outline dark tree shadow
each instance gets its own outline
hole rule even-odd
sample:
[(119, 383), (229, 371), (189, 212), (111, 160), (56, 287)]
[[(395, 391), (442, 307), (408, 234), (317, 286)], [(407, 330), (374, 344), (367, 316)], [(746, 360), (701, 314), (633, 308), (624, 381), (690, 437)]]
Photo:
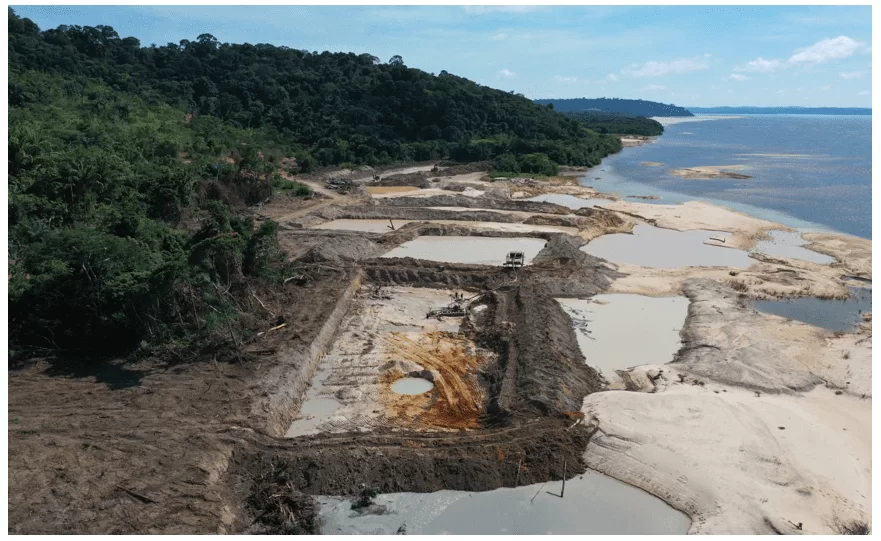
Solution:
[(97, 382), (105, 384), (111, 390), (123, 389), (138, 386), (146, 372), (127, 368), (124, 362), (117, 357), (102, 357), (98, 355), (82, 356), (66, 355), (45, 359), (50, 365), (44, 372), (47, 376), (56, 377), (85, 378), (94, 377)]

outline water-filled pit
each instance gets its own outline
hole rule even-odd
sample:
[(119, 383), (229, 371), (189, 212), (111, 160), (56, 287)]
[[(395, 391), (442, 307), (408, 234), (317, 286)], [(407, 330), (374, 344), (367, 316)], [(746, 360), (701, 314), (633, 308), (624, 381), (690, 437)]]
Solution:
[(444, 490), (431, 493), (396, 493), (379, 495), (374, 502), (385, 508), (384, 512), (359, 514), (351, 510), (351, 501), (338, 497), (318, 497), (323, 534), (368, 534), (389, 535), (404, 531), (408, 534), (474, 534), (479, 535), (508, 534), (686, 534), (691, 524), (689, 517), (648, 493), (591, 470), (566, 481), (564, 497), (559, 497), (562, 486), (561, 481), (481, 492), (469, 492)]
[(497, 266), (503, 264), (508, 253), (514, 251), (524, 252), (524, 264), (529, 264), (545, 246), (546, 240), (536, 238), (514, 237), (510, 238), (465, 236), (422, 236), (404, 243), (382, 256), (386, 258), (399, 257), (409, 257), (440, 262)]
[(392, 386), (392, 391), (399, 394), (410, 395), (417, 395), (425, 393), (432, 390), (434, 388), (434, 384), (426, 379), (414, 377), (405, 377), (394, 382)]
[(653, 297), (631, 294), (601, 294), (589, 299), (561, 298), (557, 300), (572, 320), (578, 343), (588, 365), (598, 369), (614, 388), (621, 380), (614, 371), (647, 364), (660, 364), (672, 361), (681, 344), (680, 333), (687, 315), (689, 300), (683, 296)]
[(664, 229), (645, 224), (639, 224), (634, 227), (632, 234), (609, 234), (596, 238), (580, 249), (585, 252), (612, 262), (658, 268), (713, 267), (747, 268), (754, 262), (744, 250), (710, 245), (703, 242), (712, 238), (725, 238), (728, 234), (724, 232), (706, 230), (678, 231)]
[(845, 300), (825, 300), (814, 297), (805, 297), (790, 299), (767, 301), (762, 300), (754, 302), (754, 308), (761, 312), (775, 315), (799, 321), (829, 330), (845, 332), (854, 331), (863, 320), (862, 314), (872, 312), (872, 292), (870, 288), (848, 287), (853, 297)]

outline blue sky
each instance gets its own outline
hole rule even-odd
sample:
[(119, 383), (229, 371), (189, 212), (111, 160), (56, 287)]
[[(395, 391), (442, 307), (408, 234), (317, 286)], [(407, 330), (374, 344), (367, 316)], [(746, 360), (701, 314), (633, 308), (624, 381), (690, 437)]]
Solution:
[(245, 6), (22, 6), (13, 8), (45, 29), (64, 24), (113, 26), (121, 36), (136, 36), (144, 45), (176, 42), (209, 32), (222, 42), (268, 43), (315, 51), (348, 51), (373, 54), (383, 60), (400, 54), (408, 66), (435, 73), (445, 70), (497, 89), (512, 90), (531, 98), (600, 97), (642, 98), (689, 106), (740, 105), (871, 106), (871, 8), (867, 6), (547, 6)]

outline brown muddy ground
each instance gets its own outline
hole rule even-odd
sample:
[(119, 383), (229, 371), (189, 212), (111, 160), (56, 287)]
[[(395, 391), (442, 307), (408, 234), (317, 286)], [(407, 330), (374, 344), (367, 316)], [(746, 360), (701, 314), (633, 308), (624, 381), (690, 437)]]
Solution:
[[(552, 296), (589, 295), (606, 289), (616, 273), (579, 249), (583, 239), (559, 233), (534, 234), (549, 241), (532, 265), (518, 272), (475, 265), (446, 265), (410, 259), (378, 259), (379, 255), (420, 234), (507, 236), (503, 233), (448, 225), (414, 224), (386, 235), (301, 229), (314, 216), (405, 216), (419, 206), (463, 206), (541, 212), (545, 221), (566, 220), (585, 228), (598, 214), (565, 217), (569, 209), (542, 203), (464, 197), (454, 193), (415, 202), (392, 200), (366, 205), (357, 196), (317, 197), (310, 201), (272, 202), (255, 213), (281, 221), (280, 245), (308, 279), (291, 281), (282, 291), (258, 293), (272, 315), (284, 317), (286, 326), (256, 339), (244, 357), (174, 365), (156, 359), (125, 363), (118, 360), (79, 362), (66, 358), (37, 360), (9, 370), (9, 534), (31, 534), (315, 532), (310, 494), (357, 494), (366, 485), (384, 491), (485, 490), (558, 478), (564, 458), (572, 475), (584, 470), (581, 458), (591, 432), (577, 422), (583, 397), (604, 384), (596, 372), (585, 365), (569, 320)], [(358, 287), (402, 285), (483, 292), (484, 313), (460, 329), (462, 334), (495, 354), (493, 360), (467, 369), (479, 375), (477, 388), (451, 387), (452, 398), (465, 393), (482, 401), (465, 430), (439, 433), (412, 428), (288, 439), (281, 437), (295, 417), (318, 360), (332, 344), (337, 327)], [(499, 221), (499, 215), (474, 210), (466, 219)], [(413, 345), (399, 344), (407, 352)]]

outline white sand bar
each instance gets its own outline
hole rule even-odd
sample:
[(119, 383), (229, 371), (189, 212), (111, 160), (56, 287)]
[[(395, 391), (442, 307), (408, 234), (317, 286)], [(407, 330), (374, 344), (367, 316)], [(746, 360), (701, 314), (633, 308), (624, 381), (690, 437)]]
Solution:
[(728, 236), (726, 232), (704, 230), (678, 231), (659, 228), (645, 224), (639, 224), (633, 228), (633, 234), (617, 234), (605, 235), (593, 240), (581, 248), (585, 252), (612, 262), (658, 268), (715, 267), (747, 268), (754, 262), (744, 250), (709, 245), (704, 243), (711, 238), (724, 238)]
[(529, 264), (543, 248), (546, 243), (544, 239), (528, 238), (505, 238), (462, 236), (422, 236), (401, 245), (382, 256), (386, 258), (397, 257), (409, 257), (434, 261), (453, 263), (488, 265), (498, 266), (504, 263), (507, 254), (512, 251), (520, 251), (524, 253), (524, 264)]
[(689, 300), (683, 296), (656, 297), (628, 294), (604, 294), (595, 296), (591, 299), (557, 299), (572, 320), (575, 327), (578, 343), (588, 365), (600, 371), (610, 384), (621, 382), (614, 370), (649, 364), (663, 364), (671, 361), (681, 345), (679, 333), (687, 315)]

